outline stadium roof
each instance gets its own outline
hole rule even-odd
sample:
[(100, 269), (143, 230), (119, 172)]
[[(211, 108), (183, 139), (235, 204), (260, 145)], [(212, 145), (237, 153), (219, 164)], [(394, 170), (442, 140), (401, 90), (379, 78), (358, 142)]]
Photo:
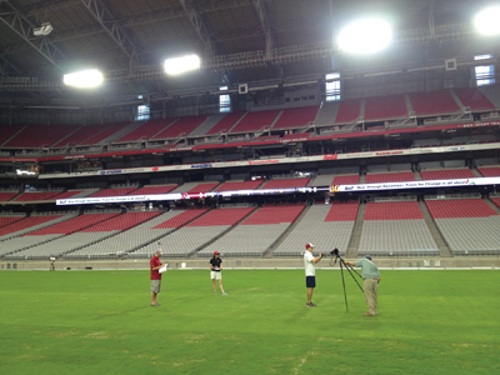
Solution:
[[(427, 69), (444, 66), (446, 59), (456, 59), (458, 64), (472, 64), (474, 54), (493, 54), (500, 49), (499, 38), (481, 38), (474, 32), (472, 16), (492, 1), (448, 0), (377, 0), (363, 1), (341, 0), (49, 0), (0, 0), (0, 99), (40, 96), (63, 97), (68, 94), (62, 86), (62, 75), (76, 69), (89, 67), (101, 69), (109, 83), (105, 95), (148, 93), (162, 95), (195, 88), (200, 91), (226, 84), (232, 85), (249, 82), (296, 81), (319, 78), (332, 71), (339, 71), (344, 76), (366, 74), (385, 74), (395, 70)], [(389, 17), (394, 29), (394, 46), (378, 56), (353, 57), (342, 54), (333, 43), (334, 36), (345, 23), (360, 16), (374, 14)], [(166, 77), (162, 65), (165, 58), (197, 53), (202, 58), (202, 71), (183, 77)]]

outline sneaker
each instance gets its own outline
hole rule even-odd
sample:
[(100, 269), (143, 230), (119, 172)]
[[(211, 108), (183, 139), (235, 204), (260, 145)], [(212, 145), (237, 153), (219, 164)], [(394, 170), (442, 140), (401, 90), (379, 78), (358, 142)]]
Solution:
[(316, 307), (316, 304), (315, 304), (311, 302), (312, 303), (307, 303), (306, 306), (309, 307)]
[(223, 293), (220, 295), (225, 296), (227, 296), (229, 294), (225, 292), (221, 292)]
[(373, 314), (369, 312), (366, 312), (362, 315), (366, 316), (370, 316), (368, 317), (372, 316), (376, 316), (376, 314)]
[(214, 292), (214, 295), (217, 295), (217, 292)]
[(152, 302), (151, 306), (154, 307), (160, 306), (160, 304), (158, 303), (153, 304)]

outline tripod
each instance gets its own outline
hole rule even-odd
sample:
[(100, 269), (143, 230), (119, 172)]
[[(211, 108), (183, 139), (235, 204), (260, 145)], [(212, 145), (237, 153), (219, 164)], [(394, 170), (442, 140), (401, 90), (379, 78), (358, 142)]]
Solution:
[(345, 263), (344, 259), (340, 257), (338, 249), (335, 249), (332, 253), (332, 261), (335, 254), (335, 259), (332, 265), (334, 267), (338, 260), (340, 266), (342, 283), (343, 287), (344, 297), (346, 308), (346, 312), (350, 311), (349, 310), (346, 289), (344, 273), (344, 269), (346, 270), (358, 286), (362, 293), (364, 293), (363, 288), (355, 277), (353, 273), (355, 273), (359, 278), (363, 278), (353, 267)]

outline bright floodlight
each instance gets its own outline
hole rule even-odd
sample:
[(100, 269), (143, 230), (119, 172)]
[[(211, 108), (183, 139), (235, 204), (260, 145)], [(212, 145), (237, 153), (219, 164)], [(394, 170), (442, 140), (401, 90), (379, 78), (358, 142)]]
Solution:
[(95, 69), (90, 69), (82, 71), (68, 74), (64, 75), (64, 81), (63, 79), (65, 85), (74, 87), (79, 88), (93, 88), (101, 85), (104, 79), (102, 73)]
[(337, 42), (340, 49), (345, 52), (355, 54), (371, 54), (382, 50), (388, 46), (392, 39), (392, 28), (386, 21), (379, 19), (371, 18), (353, 22), (342, 29), (338, 37)]
[(474, 24), (478, 32), (483, 35), (487, 36), (491, 36), (500, 34), (500, 24), (498, 21), (500, 17), (500, 6), (495, 6), (493, 7), (487, 8), (481, 11), (475, 16), (474, 20)]
[(188, 55), (182, 57), (166, 59), (164, 65), (165, 72), (169, 75), (178, 75), (186, 72), (200, 69), (201, 63), (200, 58), (196, 55)]

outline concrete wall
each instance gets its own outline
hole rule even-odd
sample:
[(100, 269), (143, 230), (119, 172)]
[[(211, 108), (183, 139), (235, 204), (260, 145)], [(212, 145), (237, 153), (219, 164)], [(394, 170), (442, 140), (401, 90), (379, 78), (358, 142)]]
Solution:
[[(500, 269), (500, 256), (485, 256), (483, 257), (455, 257), (445, 258), (441, 257), (415, 258), (375, 258), (374, 260), (380, 268), (391, 269), (408, 269), (477, 268)], [(86, 270), (142, 270), (147, 271), (149, 267), (149, 260), (143, 259), (141, 260), (101, 260), (73, 261), (59, 260), (55, 262), (56, 270)], [(223, 258), (225, 269), (280, 269), (295, 268), (300, 269), (304, 267), (302, 258), (276, 259)], [(10, 262), (0, 261), (0, 271), (27, 270), (49, 270), (49, 260), (45, 261), (14, 261)], [(197, 259), (177, 260), (162, 259), (169, 264), (170, 269), (208, 269), (208, 259)], [(325, 258), (317, 267), (318, 269), (325, 268), (330, 270), (333, 266), (330, 258)], [(334, 267), (339, 268), (338, 262)]]

